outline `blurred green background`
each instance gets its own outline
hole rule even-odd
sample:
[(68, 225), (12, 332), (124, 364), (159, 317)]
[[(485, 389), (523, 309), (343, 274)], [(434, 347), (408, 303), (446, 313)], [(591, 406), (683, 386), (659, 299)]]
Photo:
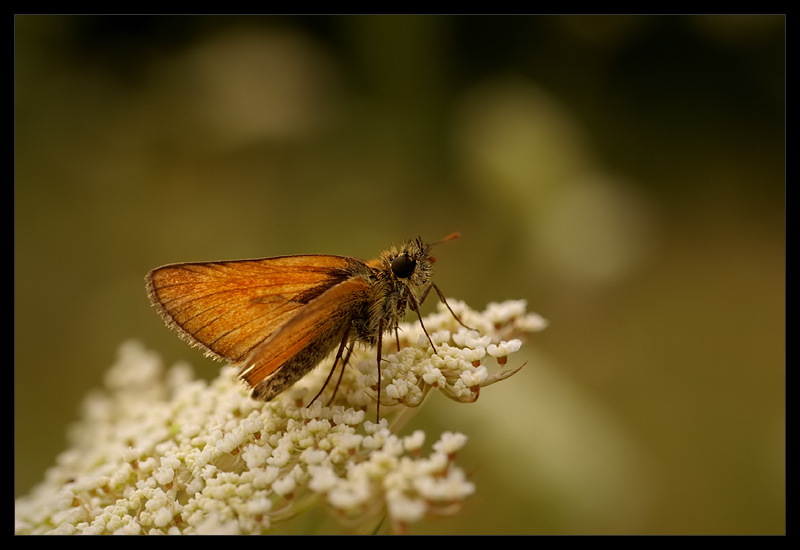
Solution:
[(180, 341), (148, 305), (142, 277), (152, 268), (167, 263), (323, 252), (370, 258), (389, 245), (418, 235), (432, 241), (459, 230), (463, 239), (437, 248), (437, 285), (480, 310), (489, 301), (523, 298), (552, 325), (530, 339), (517, 359), (529, 363), (512, 381), (489, 387), (475, 405), (460, 405), (435, 395), (406, 430), (427, 429), (430, 445), (443, 430), (460, 430), (471, 438), (459, 459), (479, 490), (459, 516), (412, 525), (412, 534), (781, 534), (785, 532), (785, 25), (784, 16), (282, 17), (129, 17), (19, 16), (15, 18), (15, 385), (15, 496), (28, 492), (63, 448), (84, 394), (100, 385), (121, 341), (135, 336), (171, 363), (185, 358), (202, 377), (213, 378), (220, 367)]

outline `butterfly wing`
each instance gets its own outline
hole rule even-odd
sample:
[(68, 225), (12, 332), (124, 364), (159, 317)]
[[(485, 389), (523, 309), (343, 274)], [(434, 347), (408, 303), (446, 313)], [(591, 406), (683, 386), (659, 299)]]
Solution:
[(287, 324), (308, 304), (331, 288), (368, 268), (359, 260), (347, 257), (324, 255), (302, 255), (224, 262), (170, 264), (153, 270), (146, 277), (148, 295), (167, 325), (177, 330), (182, 338), (192, 345), (204, 349), (208, 356), (238, 363), (274, 333)]
[(349, 340), (353, 334), (350, 330), (353, 320), (363, 316), (368, 303), (368, 285), (365, 278), (356, 275), (331, 287), (299, 310), (289, 321), (254, 349), (242, 363), (240, 375), (254, 389), (253, 397), (268, 401), (301, 378), (345, 340)]

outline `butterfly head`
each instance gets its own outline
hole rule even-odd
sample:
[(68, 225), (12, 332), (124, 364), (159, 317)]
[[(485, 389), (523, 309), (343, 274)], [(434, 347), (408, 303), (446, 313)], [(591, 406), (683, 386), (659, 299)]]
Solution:
[(401, 285), (420, 286), (426, 284), (432, 275), (432, 265), (435, 260), (430, 254), (431, 246), (418, 239), (406, 242), (399, 250), (393, 247), (385, 253), (382, 259), (388, 267), (392, 278)]

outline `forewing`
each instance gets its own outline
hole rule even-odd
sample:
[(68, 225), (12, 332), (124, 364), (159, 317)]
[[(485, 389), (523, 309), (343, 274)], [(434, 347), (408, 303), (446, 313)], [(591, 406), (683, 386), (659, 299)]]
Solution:
[(309, 370), (327, 355), (340, 342), (353, 319), (361, 312), (367, 301), (368, 287), (366, 280), (362, 277), (354, 276), (332, 287), (306, 305), (287, 323), (255, 349), (243, 362), (240, 376), (252, 386), (255, 386), (262, 380), (292, 359), (302, 355), (302, 360), (295, 362)]
[(193, 345), (205, 349), (207, 355), (237, 363), (273, 333), (285, 325), (307, 304), (332, 287), (347, 279), (364, 264), (356, 259), (338, 256), (320, 255), (303, 255), (224, 262), (173, 264), (154, 269), (146, 278), (149, 297), (168, 326), (176, 329), (183, 338)]

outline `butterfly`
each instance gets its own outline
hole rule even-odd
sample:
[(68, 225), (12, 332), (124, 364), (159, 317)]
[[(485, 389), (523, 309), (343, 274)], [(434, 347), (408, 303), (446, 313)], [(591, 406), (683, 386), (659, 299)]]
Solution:
[[(419, 308), (432, 288), (460, 323), (438, 288), (431, 280), (435, 259), (431, 254), (432, 245), (456, 239), (460, 234), (456, 233), (429, 245), (418, 238), (382, 252), (377, 259), (367, 261), (345, 256), (311, 254), (233, 261), (170, 264), (152, 270), (146, 277), (146, 288), (151, 302), (166, 323), (191, 345), (203, 349), (208, 357), (228, 361), (239, 369), (239, 377), (252, 388), (251, 397), (268, 402), (293, 385), (331, 353), (337, 350), (332, 369), (321, 390), (309, 405), (320, 396), (342, 359), (342, 374), (356, 343), (376, 347), (378, 371), (378, 420), (380, 416), (380, 403), (382, 343), (384, 334), (393, 332), (400, 350), (398, 327), (409, 307), (421, 318)], [(423, 325), (423, 330), (435, 352), (436, 348)]]

